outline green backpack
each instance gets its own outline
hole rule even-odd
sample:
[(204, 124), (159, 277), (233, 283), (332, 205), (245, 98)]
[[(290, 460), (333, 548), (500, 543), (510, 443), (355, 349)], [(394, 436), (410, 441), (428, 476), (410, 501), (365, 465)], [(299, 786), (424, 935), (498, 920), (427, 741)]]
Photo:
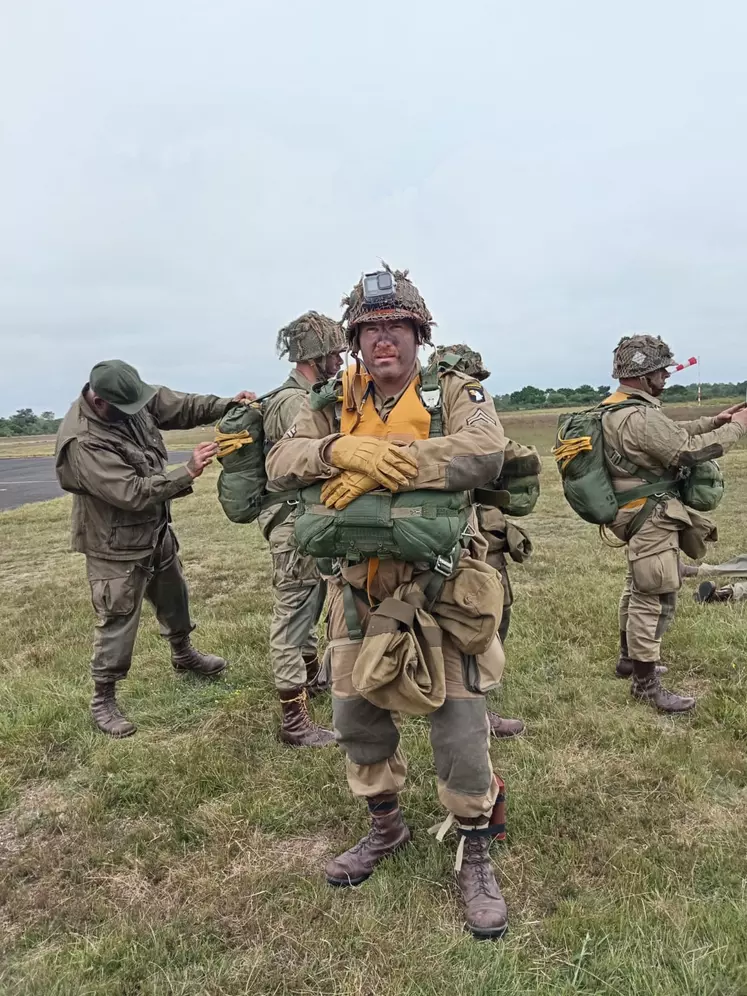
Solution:
[[(602, 424), (603, 417), (609, 412), (646, 403), (632, 400), (579, 412), (561, 415), (558, 420), (556, 443), (553, 452), (561, 477), (565, 498), (577, 514), (586, 521), (598, 525), (607, 525), (614, 521), (621, 505), (643, 498), (649, 498), (657, 495), (678, 496), (676, 478), (661, 478), (623, 458), (620, 454), (605, 453)], [(633, 476), (642, 477), (648, 483), (623, 492), (615, 492), (608, 467), (608, 459)]]
[(276, 504), (297, 498), (297, 492), (268, 493), (265, 465), (266, 445), (263, 423), (262, 402), (292, 385), (293, 381), (287, 381), (281, 387), (248, 404), (238, 403), (230, 408), (217, 425), (215, 439), (219, 446), (218, 459), (222, 467), (218, 482), (218, 498), (225, 514), (232, 522), (246, 524), (255, 521), (262, 510)]
[(720, 503), (725, 491), (725, 483), (723, 473), (718, 463), (714, 459), (693, 466), (679, 484), (681, 501), (687, 506), (699, 512), (709, 512), (715, 509)]

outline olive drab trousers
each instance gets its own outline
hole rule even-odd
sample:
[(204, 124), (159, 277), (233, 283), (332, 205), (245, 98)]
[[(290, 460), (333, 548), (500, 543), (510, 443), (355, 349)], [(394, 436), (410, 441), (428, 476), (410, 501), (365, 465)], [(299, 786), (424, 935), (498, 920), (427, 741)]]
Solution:
[(679, 572), (679, 534), (684, 522), (663, 507), (658, 507), (626, 546), (628, 570), (619, 606), (619, 619), (620, 631), (626, 633), (629, 657), (635, 660), (657, 663), (660, 659), (662, 638), (673, 622), (681, 583)]
[[(399, 793), (405, 788), (407, 765), (400, 744), (400, 715), (380, 708), (361, 696), (353, 686), (352, 673), (361, 643), (350, 639), (345, 619), (342, 583), (332, 579), (329, 583), (328, 628), (334, 726), (337, 740), (345, 753), (348, 784), (354, 796), (366, 798), (385, 793)], [(447, 633), (443, 633), (443, 650), (446, 673), (446, 701), (440, 708), (429, 714), (431, 743), (435, 762), (439, 800), (448, 811), (464, 819), (490, 816), (498, 794), (489, 753), (490, 732), (484, 695), (471, 692), (465, 687), (461, 655)]]
[(92, 663), (92, 676), (96, 682), (117, 681), (127, 676), (131, 663), (143, 602), (146, 598), (154, 608), (162, 637), (170, 640), (186, 637), (194, 628), (189, 611), (188, 591), (178, 553), (178, 543), (171, 527), (165, 526), (152, 555), (132, 561), (117, 561), (86, 557), (87, 571), (93, 606), (97, 616)]
[(270, 652), (275, 685), (278, 690), (288, 690), (304, 685), (307, 680), (306, 662), (317, 656), (317, 639), (316, 628), (322, 613), (326, 596), (326, 583), (320, 576), (315, 559), (300, 554), (295, 544), (293, 520), (289, 519), (273, 527), (268, 536), (272, 561), (272, 578), (273, 602), (270, 629)]

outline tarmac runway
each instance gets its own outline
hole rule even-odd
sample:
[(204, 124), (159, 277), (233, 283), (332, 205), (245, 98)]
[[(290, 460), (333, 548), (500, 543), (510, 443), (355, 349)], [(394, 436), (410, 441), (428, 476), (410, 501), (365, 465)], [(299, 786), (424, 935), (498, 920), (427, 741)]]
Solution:
[[(54, 458), (47, 457), (0, 459), (0, 511), (12, 509), (26, 504), (58, 498), (64, 494), (57, 482), (54, 469)], [(169, 452), (169, 463), (182, 463), (189, 459), (191, 452)]]

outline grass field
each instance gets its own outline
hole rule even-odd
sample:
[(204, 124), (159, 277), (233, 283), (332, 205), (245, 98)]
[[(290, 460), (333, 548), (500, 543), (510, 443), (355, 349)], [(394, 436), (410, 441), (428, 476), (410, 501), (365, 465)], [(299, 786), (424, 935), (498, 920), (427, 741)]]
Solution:
[[(137, 736), (117, 743), (93, 731), (88, 712), (92, 617), (81, 558), (67, 553), (69, 498), (0, 515), (0, 994), (26, 996), (240, 996), (443, 996), (614, 994), (618, 996), (744, 996), (747, 992), (747, 617), (743, 606), (698, 607), (686, 591), (665, 648), (671, 688), (699, 696), (696, 712), (672, 720), (631, 702), (626, 683), (612, 677), (617, 641), (616, 606), (625, 560), (565, 507), (551, 459), (547, 459), (542, 499), (528, 525), (536, 556), (512, 572), (517, 601), (499, 710), (527, 720), (526, 737), (491, 748), (508, 790), (508, 841), (492, 849), (510, 909), (510, 933), (503, 943), (474, 942), (463, 930), (452, 880), (454, 842), (438, 845), (424, 831), (439, 818), (426, 721), (405, 721), (403, 737), (412, 772), (403, 804), (415, 833), (414, 844), (357, 890), (331, 890), (320, 872), (326, 857), (351, 844), (366, 829), (365, 811), (348, 795), (339, 751), (292, 751), (276, 743), (277, 714), (268, 658), (269, 564), (256, 528), (230, 525), (215, 500), (215, 472), (198, 481), (195, 496), (175, 504), (175, 517), (198, 623), (195, 644), (230, 658), (228, 677), (212, 684), (172, 676), (150, 609), (145, 612), (131, 677), (122, 688), (122, 702), (139, 727)], [(723, 460), (730, 490), (715, 515), (722, 535), (714, 556), (725, 558), (747, 546), (747, 448), (742, 446)], [(555, 414), (505, 416), (507, 433), (549, 453)], [(321, 721), (330, 721), (329, 702), (313, 706)]]

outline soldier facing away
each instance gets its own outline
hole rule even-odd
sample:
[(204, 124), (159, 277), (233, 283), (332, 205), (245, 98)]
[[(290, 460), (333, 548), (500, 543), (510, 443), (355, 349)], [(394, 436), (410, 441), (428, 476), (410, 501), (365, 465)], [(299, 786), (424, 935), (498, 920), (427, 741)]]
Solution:
[[(476, 510), (480, 530), (488, 544), (487, 563), (500, 574), (503, 588), (503, 608), (498, 635), (504, 645), (508, 635), (514, 598), (508, 570), (507, 554), (521, 563), (531, 555), (531, 542), (524, 530), (508, 520), (503, 510), (498, 505), (478, 504)], [(445, 356), (454, 355), (460, 357), (457, 369), (481, 382), (489, 379), (490, 373), (485, 367), (481, 354), (465, 344), (457, 344), (449, 346), (437, 346), (428, 363), (436, 363)], [(492, 735), (497, 738), (513, 737), (522, 734), (525, 725), (521, 720), (502, 717), (490, 709), (488, 715)], [(536, 462), (537, 469), (542, 465), (535, 447), (526, 447), (507, 438), (504, 454), (504, 468), (517, 460)], [(502, 481), (499, 479), (490, 483), (490, 489), (502, 491)]]
[(116, 738), (132, 735), (137, 729), (119, 710), (115, 693), (116, 683), (128, 675), (144, 598), (153, 605), (162, 636), (170, 642), (173, 669), (212, 678), (226, 667), (225, 659), (199, 652), (191, 645), (190, 634), (194, 627), (190, 617), (187, 588), (178, 554), (178, 544), (171, 525), (170, 500), (191, 493), (191, 484), (214, 458), (218, 448), (212, 441), (199, 444), (186, 464), (167, 470), (168, 456), (161, 429), (187, 429), (215, 422), (234, 401), (253, 400), (256, 395), (243, 391), (234, 398), (177, 393), (169, 389), (145, 384), (133, 367), (119, 359), (98, 363), (58, 429), (56, 448), (56, 472), (61, 487), (73, 494), (72, 549), (85, 554), (93, 606), (97, 616), (92, 664), (94, 694), (90, 709), (97, 728)]
[[(319, 683), (320, 665), (317, 652), (316, 626), (324, 606), (326, 587), (313, 557), (300, 555), (294, 539), (294, 504), (285, 501), (265, 508), (258, 519), (263, 535), (270, 545), (272, 560), (273, 611), (270, 632), (270, 649), (274, 679), (280, 700), (282, 713), (280, 737), (288, 745), (319, 747), (334, 743), (334, 733), (311, 722), (307, 709), (307, 696), (313, 696), (322, 690)], [(339, 322), (315, 312), (307, 312), (279, 331), (277, 344), (280, 357), (286, 355), (295, 366), (285, 383), (263, 403), (262, 411), (266, 451), (288, 431), (313, 386), (327, 381), (338, 373), (342, 364), (341, 351), (345, 349), (345, 338)]]
[(616, 672), (621, 677), (632, 676), (631, 695), (665, 712), (684, 712), (695, 706), (695, 698), (673, 694), (661, 686), (661, 642), (674, 617), (681, 580), (679, 566), (680, 548), (693, 557), (703, 556), (706, 542), (716, 539), (716, 529), (710, 521), (683, 503), (677, 479), (699, 465), (722, 456), (747, 430), (747, 412), (741, 404), (712, 417), (677, 423), (662, 412), (660, 398), (670, 374), (668, 368), (673, 362), (672, 350), (658, 337), (639, 335), (623, 337), (614, 352), (613, 376), (619, 380), (619, 389), (602, 403), (611, 409), (602, 420), (605, 455), (615, 492), (623, 493), (655, 484), (657, 492), (623, 503), (610, 529), (626, 546), (628, 570), (619, 609), (620, 655)]
[(293, 425), (267, 456), (267, 475), (276, 490), (315, 484), (296, 523), (297, 537), (316, 535), (318, 556), (332, 556), (328, 627), (335, 732), (345, 754), (348, 782), (353, 795), (366, 800), (371, 823), (369, 833), (356, 845), (327, 864), (326, 876), (332, 886), (360, 885), (381, 861), (409, 842), (411, 835), (400, 810), (399, 795), (405, 786), (406, 762), (399, 745), (399, 713), (429, 714), (440, 801), (451, 815), (442, 828), (455, 825), (460, 836), (457, 877), (469, 927), (476, 936), (497, 937), (505, 933), (508, 914), (487, 853), (493, 836), (503, 834), (500, 786), (491, 766), (485, 692), (498, 683), (503, 658), (494, 615), (479, 643), (491, 649), (481, 657), (461, 651), (467, 637), (454, 635), (471, 624), (455, 593), (461, 583), (479, 577), (471, 595), (477, 602), (488, 588), (488, 605), (480, 603), (480, 618), (489, 620), (495, 590), (500, 595), (499, 577), (485, 565), (486, 545), (477, 531), (468, 491), (497, 477), (502, 464), (505, 439), (493, 405), (478, 382), (453, 369), (442, 372), (436, 384), (425, 384), (417, 358), (418, 346), (431, 340), (432, 315), (405, 272), (387, 270), (365, 275), (349, 295), (343, 322), (355, 361), (332, 387), (312, 392)]

